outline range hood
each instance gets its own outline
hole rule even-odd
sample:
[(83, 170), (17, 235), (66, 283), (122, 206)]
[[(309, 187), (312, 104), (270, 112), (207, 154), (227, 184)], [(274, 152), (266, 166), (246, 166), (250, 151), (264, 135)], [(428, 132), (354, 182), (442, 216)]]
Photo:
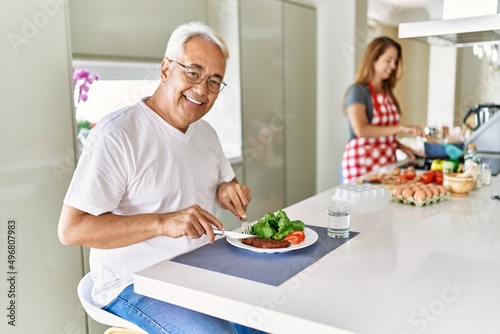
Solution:
[[(468, 17), (464, 17), (464, 10), (456, 10), (454, 14), (453, 9), (459, 4), (459, 0), (444, 0), (443, 19), (439, 20), (413, 22), (403, 23), (399, 24), (399, 38), (409, 38), (421, 41), (430, 44), (438, 46), (451, 46), (460, 47), (471, 46), (475, 44), (500, 44), (500, 15), (498, 12), (499, 6), (497, 0), (482, 0), (488, 4), (481, 9), (483, 15), (466, 10)], [(477, 0), (472, 3), (476, 4), (481, 1)]]

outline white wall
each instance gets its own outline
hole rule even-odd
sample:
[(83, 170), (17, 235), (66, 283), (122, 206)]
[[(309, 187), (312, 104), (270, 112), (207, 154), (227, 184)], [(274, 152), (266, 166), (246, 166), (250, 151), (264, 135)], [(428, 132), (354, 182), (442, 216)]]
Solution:
[(492, 103), (500, 104), (500, 72), (493, 72), (489, 70), (486, 59), (480, 60), (473, 54), (472, 47), (458, 49), (457, 54), (457, 77), (456, 86), (455, 109), (455, 122), (460, 125), (464, 117), (468, 110), (472, 108), (477, 104)]
[(430, 50), (428, 94), (427, 117), (427, 125), (439, 129), (443, 126), (453, 127), (454, 119), (455, 95), (456, 70), (457, 68), (456, 63), (457, 53), (456, 49), (431, 46)]
[(170, 34), (176, 25), (193, 20), (205, 19), (207, 14), (206, 1), (194, 0), (183, 0), (181, 6), (177, 0), (153, 0), (127, 1), (126, 6), (123, 0), (108, 0), (104, 1), (90, 0), (80, 1), (76, 0), (70, 2), (72, 49), (73, 54), (81, 56), (102, 57), (133, 59), (161, 60)]
[(367, 19), (367, 0), (350, 1), (336, 0), (297, 0), (293, 2), (315, 6), (317, 13), (317, 176), (316, 187), (318, 192), (331, 188), (340, 183), (339, 174), (341, 160), (348, 134), (348, 125), (346, 116), (341, 112), (344, 92), (354, 79), (356, 69), (368, 40)]
[[(0, 53), (2, 68), (0, 96), (2, 103), (0, 141), (0, 255), (3, 276), (0, 281), (1, 309), (0, 333), (83, 333), (85, 329), (84, 313), (76, 294), (76, 286), (82, 274), (81, 248), (62, 246), (57, 237), (57, 224), (62, 203), (75, 163), (75, 149), (70, 56), (67, 31), (66, 2), (53, 0), (25, 0), (21, 1), (0, 1)], [(15, 238), (15, 260), (13, 269), (7, 267), (7, 251), (13, 240), (8, 244), (7, 226), (8, 220), (15, 220), (17, 224), (15, 234), (8, 235)], [(15, 301), (15, 327), (8, 324), (6, 307)], [(6, 280), (6, 275), (15, 277), (16, 284), (13, 290)], [(9, 291), (14, 291), (15, 296), (8, 297)], [(6, 274), (9, 270), (16, 274)]]

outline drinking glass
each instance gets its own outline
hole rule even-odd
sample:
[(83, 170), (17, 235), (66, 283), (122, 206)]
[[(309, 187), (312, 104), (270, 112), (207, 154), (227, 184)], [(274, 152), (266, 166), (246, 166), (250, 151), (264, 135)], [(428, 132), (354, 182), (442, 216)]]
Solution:
[(350, 226), (350, 208), (346, 206), (342, 205), (335, 205), (328, 208), (327, 211), (327, 232), (329, 237), (336, 238), (346, 238), (349, 236)]

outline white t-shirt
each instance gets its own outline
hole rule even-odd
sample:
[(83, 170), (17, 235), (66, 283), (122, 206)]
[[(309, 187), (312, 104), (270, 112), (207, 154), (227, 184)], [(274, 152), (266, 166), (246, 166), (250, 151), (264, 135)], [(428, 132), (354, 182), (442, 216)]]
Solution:
[[(109, 212), (119, 215), (132, 215), (146, 213), (164, 213), (181, 210), (196, 203), (213, 215), (215, 208), (215, 197), (217, 188), (221, 183), (231, 181), (235, 176), (228, 159), (224, 156), (217, 134), (207, 122), (201, 119), (190, 125), (187, 131), (183, 133), (171, 126), (141, 101), (135, 105), (121, 109), (103, 118), (90, 133), (64, 201), (68, 205), (97, 216)], [(178, 238), (156, 237), (143, 242), (125, 247), (106, 250), (98, 249), (90, 249), (90, 265), (94, 286), (92, 294), (95, 303), (101, 307), (107, 305), (127, 286), (133, 282), (133, 273), (206, 242), (206, 236), (194, 241), (186, 237)]]

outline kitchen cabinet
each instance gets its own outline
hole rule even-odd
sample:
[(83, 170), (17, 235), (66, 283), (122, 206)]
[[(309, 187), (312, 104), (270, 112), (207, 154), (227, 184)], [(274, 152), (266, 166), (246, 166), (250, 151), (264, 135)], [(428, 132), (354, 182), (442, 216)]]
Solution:
[(248, 211), (251, 220), (260, 218), (265, 212), (273, 212), (280, 208), (308, 197), (315, 193), (316, 170), (316, 44), (316, 12), (311, 8), (278, 1), (260, 0), (242, 0), (240, 4), (242, 83), (243, 150), (244, 160), (243, 170), (245, 181), (252, 189), (252, 202)]
[(305, 8), (300, 6), (283, 4), (285, 53), (284, 62), (285, 77), (284, 90), (285, 99), (284, 112), (284, 122), (286, 126), (285, 137), (285, 199), (284, 204), (288, 206), (311, 196), (316, 193), (315, 187), (316, 175), (316, 109), (316, 11), (309, 8)]
[(241, 45), (242, 71), (241, 75), (242, 95), (243, 150), (245, 182), (249, 185), (252, 191), (252, 202), (248, 209), (248, 213), (251, 219), (257, 218), (267, 211), (274, 211), (284, 205), (284, 126), (282, 122), (283, 116), (283, 52), (281, 3), (277, 1), (255, 0), (248, 1), (242, 0), (240, 4), (241, 22)]

